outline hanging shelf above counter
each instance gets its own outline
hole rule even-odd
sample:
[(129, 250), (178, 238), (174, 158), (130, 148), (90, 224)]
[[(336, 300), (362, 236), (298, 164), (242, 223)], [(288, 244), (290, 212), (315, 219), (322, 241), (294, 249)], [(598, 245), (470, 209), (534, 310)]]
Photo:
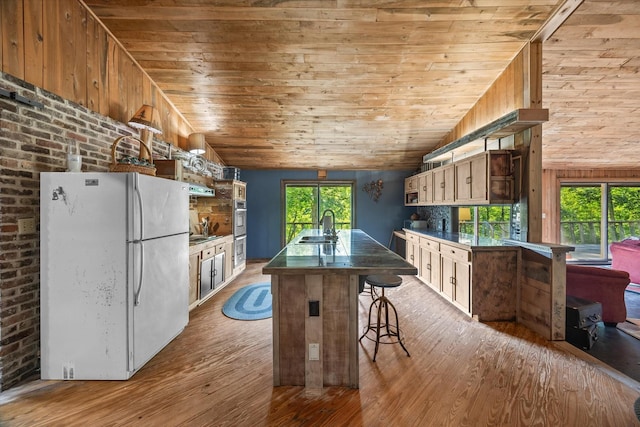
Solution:
[(541, 124), (549, 120), (549, 109), (517, 109), (474, 131), (458, 139), (423, 156), (423, 163), (438, 162), (442, 156), (466, 145), (474, 141), (488, 139), (500, 139), (520, 132)]

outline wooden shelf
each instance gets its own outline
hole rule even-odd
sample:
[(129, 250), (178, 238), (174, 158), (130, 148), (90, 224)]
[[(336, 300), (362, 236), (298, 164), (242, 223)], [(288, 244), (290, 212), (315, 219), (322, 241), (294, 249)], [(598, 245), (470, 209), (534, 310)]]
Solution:
[(487, 138), (497, 139), (509, 136), (520, 132), (548, 121), (549, 117), (549, 113), (548, 109), (518, 109), (458, 139), (423, 156), (423, 163), (429, 162), (440, 156), (446, 154), (471, 142)]

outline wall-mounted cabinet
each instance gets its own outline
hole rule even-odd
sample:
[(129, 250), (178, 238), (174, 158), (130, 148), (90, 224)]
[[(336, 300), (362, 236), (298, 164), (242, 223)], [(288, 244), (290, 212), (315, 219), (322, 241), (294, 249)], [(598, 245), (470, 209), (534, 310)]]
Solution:
[(452, 204), (455, 199), (454, 195), (455, 185), (455, 171), (453, 163), (435, 169), (432, 171), (433, 175), (433, 183), (434, 189), (433, 204)]
[(433, 175), (431, 171), (427, 171), (407, 178), (405, 180), (405, 206), (420, 206), (428, 204), (433, 201)]
[(404, 201), (405, 205), (409, 206), (413, 205), (418, 206), (419, 202), (418, 187), (419, 175), (414, 175), (405, 179), (404, 197)]
[(432, 171), (428, 171), (422, 173), (418, 175), (418, 199), (420, 204), (428, 204), (433, 202), (433, 175)]
[(514, 202), (514, 182), (511, 150), (491, 150), (412, 176), (405, 180), (405, 205), (423, 206), (428, 205), (468, 205), (509, 204)]
[(485, 152), (455, 163), (455, 203), (460, 204), (501, 204), (512, 203), (514, 199), (513, 188), (513, 171), (510, 151), (500, 150), (494, 150)]

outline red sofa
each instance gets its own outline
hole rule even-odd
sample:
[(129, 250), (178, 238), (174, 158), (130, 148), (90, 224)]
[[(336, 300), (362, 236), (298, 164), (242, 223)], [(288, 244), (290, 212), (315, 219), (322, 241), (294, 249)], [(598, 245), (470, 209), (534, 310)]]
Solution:
[(566, 294), (602, 303), (602, 316), (605, 324), (611, 326), (621, 322), (625, 322), (627, 314), (625, 300), (625, 290), (630, 282), (629, 273), (620, 270), (596, 267), (567, 264), (566, 271)]
[(634, 239), (627, 239), (620, 242), (611, 243), (610, 247), (610, 251), (612, 259), (612, 268), (628, 272), (632, 283), (640, 284), (640, 240)]

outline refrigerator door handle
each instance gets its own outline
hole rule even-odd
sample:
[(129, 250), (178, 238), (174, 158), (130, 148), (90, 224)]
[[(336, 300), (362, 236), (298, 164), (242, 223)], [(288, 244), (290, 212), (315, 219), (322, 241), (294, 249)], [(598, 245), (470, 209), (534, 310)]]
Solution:
[(134, 301), (134, 305), (137, 306), (140, 304), (141, 294), (143, 285), (144, 257), (144, 246), (143, 242), (139, 241), (140, 242), (134, 242), (140, 245), (140, 260), (139, 271), (138, 284), (137, 288), (135, 292)]
[(143, 222), (144, 214), (144, 210), (142, 196), (139, 187), (139, 173), (134, 173), (134, 188), (136, 195), (139, 207), (139, 217), (138, 215), (140, 230), (140, 240), (143, 240), (144, 236), (144, 220)]

